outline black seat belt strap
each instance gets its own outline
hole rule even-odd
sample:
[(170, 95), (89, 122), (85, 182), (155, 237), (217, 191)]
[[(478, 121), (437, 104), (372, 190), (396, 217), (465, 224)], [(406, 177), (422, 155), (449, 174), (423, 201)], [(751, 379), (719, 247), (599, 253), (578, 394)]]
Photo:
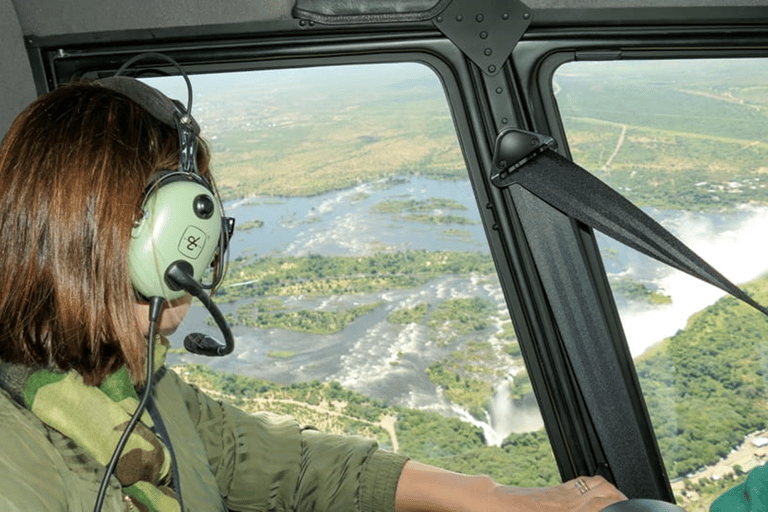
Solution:
[(723, 290), (767, 315), (768, 309), (755, 301), (744, 291), (721, 274), (665, 228), (619, 193), (578, 165), (554, 151), (555, 141), (550, 137), (514, 129), (506, 129), (499, 134), (494, 151), (492, 183), (501, 189), (517, 183), (559, 211), (597, 230), (634, 249), (713, 285)]

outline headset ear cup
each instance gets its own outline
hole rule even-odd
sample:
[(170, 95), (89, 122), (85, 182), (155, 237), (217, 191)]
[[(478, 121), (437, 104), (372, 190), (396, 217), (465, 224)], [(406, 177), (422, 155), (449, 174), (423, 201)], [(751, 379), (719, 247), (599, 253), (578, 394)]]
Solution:
[[(151, 177), (142, 208), (143, 215), (132, 230), (128, 259), (131, 280), (136, 291), (146, 297), (163, 297), (169, 301), (182, 296), (187, 292), (170, 287), (165, 278), (166, 271), (174, 262), (187, 262), (193, 270), (192, 278), (199, 282), (220, 247), (223, 253), (222, 232), (222, 208), (208, 180), (197, 172), (197, 158), (199, 126), (191, 115), (192, 99), (191, 83), (186, 73), (172, 58), (159, 54), (148, 53), (139, 55), (122, 66), (115, 76), (99, 80), (99, 84), (126, 96), (138, 104), (157, 120), (176, 129), (179, 137), (179, 169), (175, 171), (163, 170)], [(131, 64), (145, 57), (166, 59), (178, 68), (187, 84), (188, 102), (186, 106), (177, 100), (171, 99), (158, 90), (136, 79), (120, 75)], [(217, 273), (222, 274), (223, 266), (218, 266)]]
[(221, 205), (209, 188), (187, 173), (170, 173), (160, 178), (159, 182), (151, 185), (142, 206), (142, 216), (132, 228), (128, 259), (130, 276), (134, 288), (145, 297), (159, 296), (171, 301), (186, 294), (185, 290), (173, 290), (166, 281), (165, 273), (174, 262), (185, 261), (193, 270), (192, 278), (199, 282), (215, 255), (220, 241), (222, 221)]

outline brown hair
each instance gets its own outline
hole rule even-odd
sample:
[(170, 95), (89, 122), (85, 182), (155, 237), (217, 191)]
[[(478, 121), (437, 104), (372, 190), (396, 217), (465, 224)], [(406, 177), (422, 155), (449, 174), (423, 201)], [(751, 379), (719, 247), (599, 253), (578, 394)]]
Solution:
[[(179, 147), (176, 130), (158, 121), (127, 97), (90, 82), (62, 87), (37, 99), (18, 116), (7, 133), (0, 154), (0, 301), (0, 359), (6, 362), (79, 371), (86, 383), (96, 385), (125, 363), (135, 384), (143, 382), (146, 344), (135, 317), (135, 295), (130, 281), (127, 258), (130, 235), (148, 179), (156, 171), (178, 167)], [(199, 169), (207, 176), (209, 152), (201, 140), (198, 156)]]

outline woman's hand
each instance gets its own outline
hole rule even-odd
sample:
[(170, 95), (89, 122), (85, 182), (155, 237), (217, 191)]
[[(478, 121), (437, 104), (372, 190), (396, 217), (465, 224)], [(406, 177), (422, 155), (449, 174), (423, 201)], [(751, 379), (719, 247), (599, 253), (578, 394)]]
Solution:
[(555, 512), (575, 511), (580, 512), (598, 512), (612, 503), (626, 499), (624, 495), (602, 477), (581, 477), (553, 487), (539, 488), (522, 488), (499, 485), (486, 476), (471, 476), (454, 473), (413, 461), (407, 461), (399, 480), (396, 498), (396, 512), (499, 512), (522, 511)]
[(498, 507), (490, 510), (520, 510), (553, 511), (598, 512), (613, 503), (626, 499), (624, 495), (601, 476), (580, 477), (554, 487), (540, 488), (518, 488), (495, 485), (490, 495)]

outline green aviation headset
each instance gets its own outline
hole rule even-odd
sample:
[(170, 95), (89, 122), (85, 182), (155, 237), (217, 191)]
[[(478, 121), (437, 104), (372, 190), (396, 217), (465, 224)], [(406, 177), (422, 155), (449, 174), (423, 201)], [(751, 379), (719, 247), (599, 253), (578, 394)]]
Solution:
[[(173, 274), (176, 267), (200, 284), (205, 272), (214, 261), (216, 281), (201, 288), (210, 289), (218, 285), (224, 273), (225, 255), (235, 220), (223, 216), (223, 208), (207, 179), (199, 173), (196, 160), (199, 127), (191, 115), (192, 94), (189, 79), (177, 63), (165, 55), (150, 53), (139, 55), (125, 63), (114, 76), (96, 81), (101, 85), (129, 97), (159, 121), (176, 129), (179, 135), (180, 157), (178, 170), (164, 170), (152, 176), (146, 189), (141, 209), (142, 215), (132, 230), (129, 254), (130, 276), (135, 290), (144, 297), (160, 296), (167, 300), (180, 298), (188, 292), (176, 280)], [(138, 60), (152, 57), (165, 59), (178, 67), (187, 83), (189, 96), (186, 109), (180, 102), (172, 100), (156, 89), (136, 79), (121, 75), (123, 71)]]
[[(130, 277), (135, 291), (145, 299), (160, 298), (165, 301), (180, 298), (189, 292), (201, 301), (211, 314), (225, 337), (223, 344), (209, 336), (192, 332), (184, 341), (186, 349), (197, 354), (220, 356), (231, 353), (234, 347), (232, 333), (219, 309), (204, 290), (212, 289), (219, 285), (225, 273), (226, 255), (235, 224), (234, 219), (223, 215), (223, 208), (209, 181), (201, 175), (197, 166), (197, 154), (199, 126), (191, 115), (192, 91), (190, 80), (182, 68), (170, 57), (157, 53), (143, 53), (129, 60), (111, 77), (98, 80), (98, 84), (122, 94), (133, 100), (159, 121), (176, 129), (179, 136), (180, 156), (178, 169), (161, 171), (150, 177), (141, 207), (142, 214), (132, 229), (128, 258)], [(178, 68), (187, 85), (188, 101), (186, 106), (139, 80), (121, 74), (136, 61), (148, 58), (166, 60)], [(202, 284), (203, 276), (212, 263), (214, 280), (208, 284)]]
[(144, 297), (161, 296), (168, 300), (176, 299), (187, 293), (166, 276), (173, 263), (183, 265), (185, 271), (196, 281), (201, 281), (204, 272), (210, 265), (220, 248), (222, 225), (221, 209), (210, 190), (205, 184), (185, 173), (169, 172), (153, 179), (141, 207), (143, 215), (132, 230), (129, 254), (129, 271), (134, 288)]

